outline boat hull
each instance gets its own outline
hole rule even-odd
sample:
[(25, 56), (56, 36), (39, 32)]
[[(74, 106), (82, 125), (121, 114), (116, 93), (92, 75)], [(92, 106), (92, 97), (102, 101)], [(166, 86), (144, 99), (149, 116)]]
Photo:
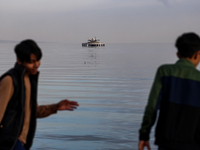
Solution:
[(84, 47), (88, 47), (101, 46), (105, 46), (105, 43), (82, 43), (83, 48)]

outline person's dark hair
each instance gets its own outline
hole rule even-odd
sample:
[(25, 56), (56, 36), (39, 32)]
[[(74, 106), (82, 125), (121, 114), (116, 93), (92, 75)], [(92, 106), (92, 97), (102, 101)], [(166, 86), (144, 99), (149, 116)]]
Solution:
[(30, 60), (30, 55), (32, 54), (36, 55), (37, 60), (40, 60), (42, 58), (42, 54), (41, 50), (36, 43), (37, 42), (32, 41), (34, 40), (28, 39), (26, 40), (25, 40), (16, 45), (15, 49), (14, 50), (18, 59), (22, 62), (29, 62)]
[(175, 46), (177, 47), (178, 51), (180, 57), (187, 58), (187, 57), (189, 58), (193, 58), (191, 57), (195, 54), (194, 53), (200, 50), (200, 38), (197, 34), (190, 32), (192, 33), (185, 33), (179, 37), (178, 38), (176, 41)]

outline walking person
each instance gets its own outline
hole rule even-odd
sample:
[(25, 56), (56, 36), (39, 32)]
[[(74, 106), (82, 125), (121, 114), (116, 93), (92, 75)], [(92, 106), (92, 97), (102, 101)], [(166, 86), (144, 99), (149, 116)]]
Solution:
[(200, 150), (200, 72), (196, 68), (200, 61), (200, 39), (198, 35), (194, 33), (185, 33), (178, 38), (175, 45), (178, 51), (177, 55), (179, 59), (175, 64), (166, 64), (159, 67), (156, 74), (151, 90), (148, 101), (145, 111), (141, 127), (139, 131), (139, 140), (138, 150), (144, 150), (144, 146), (149, 150), (150, 150), (149, 137), (152, 125), (155, 123), (156, 117), (159, 111), (159, 114), (155, 131), (155, 143), (158, 147), (159, 150)]

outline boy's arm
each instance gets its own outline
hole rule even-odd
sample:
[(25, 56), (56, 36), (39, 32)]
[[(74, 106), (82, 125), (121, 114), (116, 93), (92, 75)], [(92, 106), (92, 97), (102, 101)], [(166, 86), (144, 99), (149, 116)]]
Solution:
[(153, 85), (152, 86), (148, 101), (148, 103), (146, 107), (141, 128), (139, 131), (139, 140), (142, 141), (147, 141), (149, 140), (149, 136), (152, 125), (155, 123), (158, 107), (159, 109), (159, 104), (161, 100), (161, 92), (162, 84), (161, 80), (162, 74), (161, 68), (159, 68), (156, 74)]
[(56, 104), (52, 104), (50, 105), (43, 105), (37, 106), (37, 118), (41, 118), (49, 116), (49, 115), (57, 113), (57, 109), (55, 105)]
[(70, 101), (66, 99), (64, 100), (63, 100), (56, 104), (47, 105), (43, 105), (37, 106), (37, 118), (41, 118), (46, 117), (52, 114), (57, 113), (58, 110), (68, 110), (72, 111), (78, 107), (76, 106), (80, 106), (79, 105), (78, 103), (74, 101)]
[(8, 104), (13, 94), (14, 90), (13, 81), (11, 76), (5, 76), (0, 82), (0, 124), (3, 118)]

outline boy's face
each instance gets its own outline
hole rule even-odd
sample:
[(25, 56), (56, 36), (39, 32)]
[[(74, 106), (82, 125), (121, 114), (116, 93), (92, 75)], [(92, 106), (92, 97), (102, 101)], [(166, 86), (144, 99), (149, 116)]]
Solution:
[(38, 70), (39, 67), (41, 63), (39, 59), (38, 61), (37, 58), (35, 54), (31, 54), (30, 57), (30, 61), (28, 62), (24, 62), (19, 65), (21, 65), (26, 68), (26, 72), (24, 73), (28, 74), (33, 75), (37, 74)]

